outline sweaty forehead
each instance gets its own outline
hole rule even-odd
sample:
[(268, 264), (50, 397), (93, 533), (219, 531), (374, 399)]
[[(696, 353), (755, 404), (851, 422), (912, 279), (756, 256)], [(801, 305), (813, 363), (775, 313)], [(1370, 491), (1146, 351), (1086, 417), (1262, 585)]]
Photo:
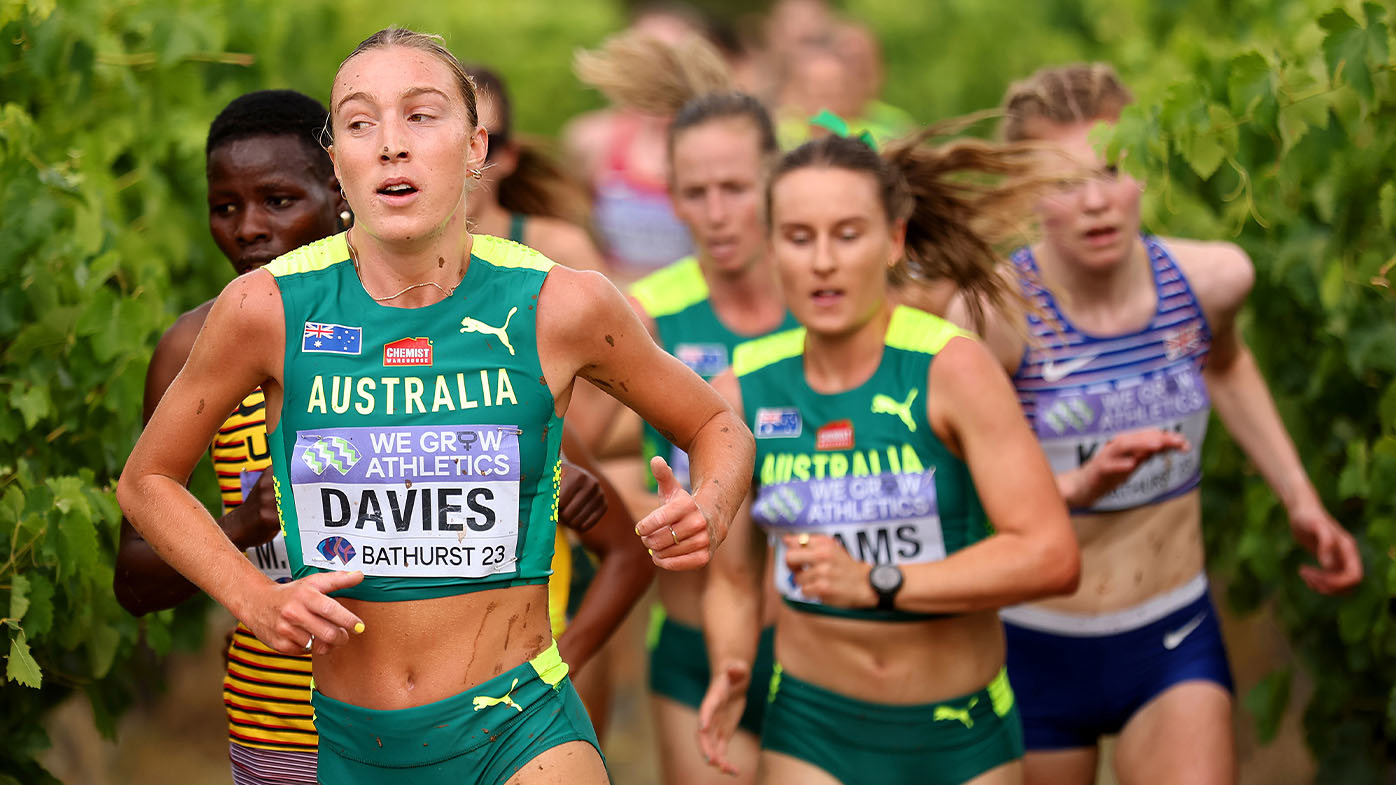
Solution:
[(392, 46), (360, 53), (343, 64), (336, 75), (331, 94), (332, 109), (337, 112), (348, 97), (385, 104), (395, 101), (405, 94), (426, 88), (438, 91), (451, 100), (460, 100), (461, 92), (458, 81), (449, 66), (433, 55), (421, 50), (399, 46)]

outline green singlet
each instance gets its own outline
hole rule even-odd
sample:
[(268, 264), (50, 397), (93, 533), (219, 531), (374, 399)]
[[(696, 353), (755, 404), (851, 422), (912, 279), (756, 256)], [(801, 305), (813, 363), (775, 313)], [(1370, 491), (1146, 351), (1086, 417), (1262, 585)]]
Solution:
[(854, 558), (867, 563), (911, 564), (937, 561), (988, 536), (989, 526), (966, 463), (952, 454), (933, 432), (926, 413), (927, 378), (936, 355), (952, 338), (967, 334), (942, 319), (904, 306), (895, 308), (887, 330), (882, 360), (871, 378), (853, 390), (827, 395), (809, 389), (803, 369), (804, 328), (771, 335), (736, 347), (733, 362), (748, 423), (757, 439), (752, 519), (773, 537), (776, 588), (796, 610), (875, 620), (922, 620), (936, 616), (912, 612), (833, 608), (803, 596), (786, 564), (781, 534), (818, 533), (834, 536)]
[(267, 265), (282, 292), (286, 329), (282, 417), (270, 439), (280, 514), (295, 577), (331, 570), (363, 570), (365, 580), (337, 595), (375, 602), (442, 597), (501, 587), (545, 583), (549, 574), (557, 512), (561, 423), (540, 366), (535, 333), (537, 296), (553, 263), (531, 249), (495, 237), (476, 235), (466, 275), (451, 296), (430, 306), (409, 309), (388, 307), (372, 299), (359, 281), (343, 233), (293, 251)]
[[(721, 322), (711, 304), (708, 287), (695, 257), (687, 257), (641, 279), (631, 286), (630, 293), (656, 324), (658, 344), (708, 382), (729, 367), (731, 354), (737, 345), (752, 338), (735, 332)], [(689, 487), (688, 456), (668, 442), (656, 429), (645, 422), (642, 440), (642, 449), (650, 491), (657, 491), (657, 483), (648, 472), (649, 461), (656, 455), (664, 456), (685, 488)], [(787, 311), (784, 321), (776, 330), (786, 330), (798, 325)]]

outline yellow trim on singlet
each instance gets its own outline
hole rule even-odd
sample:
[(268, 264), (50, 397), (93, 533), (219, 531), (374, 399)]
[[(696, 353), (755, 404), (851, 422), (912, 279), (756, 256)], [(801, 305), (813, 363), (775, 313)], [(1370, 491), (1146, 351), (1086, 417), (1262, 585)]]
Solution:
[(547, 272), (554, 267), (555, 263), (536, 250), (510, 240), (490, 235), (476, 234), (473, 239), (472, 255), (494, 266), (515, 269), (521, 268)]
[(739, 344), (733, 351), (731, 367), (735, 375), (742, 376), (786, 359), (803, 354), (806, 330), (802, 326)]
[(556, 531), (553, 556), (551, 564), (552, 573), (548, 580), (548, 612), (550, 624), (554, 638), (560, 637), (567, 627), (567, 609), (569, 602), (572, 567), (571, 548), (563, 529), (559, 526)]
[(938, 354), (952, 338), (959, 336), (977, 340), (973, 334), (938, 316), (900, 304), (893, 310), (884, 341), (888, 347), (929, 354)]
[[(209, 448), (219, 486), (224, 513), (242, 503), (241, 475), (245, 472), (266, 470), (271, 464), (270, 453), (265, 424), (265, 401), (262, 389), (258, 388), (242, 400), (238, 408), (224, 422)], [(253, 457), (253, 449), (263, 454), (259, 457)]]
[(264, 267), (274, 276), (279, 277), (294, 274), (313, 272), (350, 259), (346, 232), (327, 237), (296, 249), (276, 258)]
[(228, 651), (228, 662), (223, 689), (230, 739), (239, 746), (282, 751), (306, 751), (315, 749), (317, 741), (310, 702), (312, 680), (310, 656), (280, 654), (263, 644), (243, 625), (238, 626)]
[(696, 258), (689, 256), (637, 280), (629, 289), (629, 293), (644, 309), (646, 314), (653, 319), (678, 313), (706, 299), (710, 294)]

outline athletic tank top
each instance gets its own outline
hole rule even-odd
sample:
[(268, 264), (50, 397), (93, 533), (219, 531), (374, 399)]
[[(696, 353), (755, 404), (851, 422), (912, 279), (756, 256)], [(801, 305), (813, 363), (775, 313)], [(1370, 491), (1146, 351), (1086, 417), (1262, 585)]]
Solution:
[(477, 234), (467, 272), (452, 297), (418, 309), (387, 308), (365, 292), (351, 261), (343, 233), (293, 251), (267, 265), (282, 293), (286, 326), (283, 411), (271, 441), (280, 512), (293, 574), (298, 578), (319, 571), (364, 571), (364, 582), (338, 593), (358, 600), (391, 601), (439, 597), (547, 581), (555, 531), (561, 425), (539, 363), (535, 335), (537, 293), (553, 263), (535, 251), (500, 238)]
[(930, 314), (899, 305), (891, 315), (880, 365), (870, 379), (856, 388), (835, 394), (816, 393), (805, 383), (803, 356), (805, 333), (803, 327), (742, 344), (735, 349), (733, 367), (738, 379), (747, 420), (757, 440), (751, 516), (771, 537), (776, 587), (788, 604), (797, 610), (870, 620), (909, 621), (939, 617), (935, 614), (829, 607), (803, 595), (786, 565), (782, 535), (811, 533), (833, 535), (854, 558), (865, 563), (917, 564), (937, 561), (988, 536), (990, 529), (966, 464), (952, 454), (933, 432), (926, 411), (927, 379), (935, 356), (952, 337), (969, 334)]
[[(687, 257), (636, 282), (629, 292), (656, 323), (659, 346), (676, 357), (707, 382), (730, 366), (731, 353), (738, 344), (753, 339), (734, 332), (721, 322), (711, 304), (709, 292), (698, 262), (694, 257)], [(650, 424), (643, 423), (642, 450), (646, 468), (646, 477), (651, 491), (657, 491), (657, 484), (648, 468), (650, 459), (656, 455), (663, 455), (685, 489), (689, 488), (689, 466), (687, 454), (671, 444)], [(799, 325), (788, 312), (777, 331), (793, 328)]]
[(1011, 256), (1026, 296), (1050, 322), (1031, 312), (1028, 317), (1029, 342), (1013, 380), (1021, 404), (1056, 474), (1074, 470), (1086, 463), (1100, 446), (1117, 434), (1149, 427), (1178, 431), (1188, 439), (1191, 450), (1160, 454), (1142, 464), (1124, 483), (1081, 512), (1117, 511), (1161, 502), (1193, 490), (1201, 480), (1200, 453), (1208, 425), (1210, 400), (1202, 375), (1212, 336), (1202, 309), (1175, 260), (1157, 237), (1143, 236), (1157, 295), (1156, 311), (1144, 329), (1115, 336), (1094, 336), (1077, 329), (1063, 314), (1051, 292), (1042, 286), (1039, 270), (1029, 247), (1020, 249)]
[(624, 268), (640, 271), (652, 270), (693, 253), (693, 244), (688, 228), (674, 215), (666, 184), (640, 182), (628, 172), (626, 160), (628, 149), (640, 127), (640, 119), (622, 114), (616, 121), (616, 131), (606, 157), (605, 167), (594, 184), (593, 221), (609, 260)]
[[(230, 644), (223, 690), (230, 741), (242, 746), (282, 751), (313, 751), (318, 748), (310, 703), (311, 662), (308, 655), (285, 655), (270, 649), (239, 622)], [(244, 399), (220, 428), (211, 448), (225, 514), (241, 505), (262, 472), (272, 465), (265, 423), (265, 399), (260, 387)], [(284, 583), (291, 576), (284, 536), (278, 536), (268, 543), (247, 550), (248, 557), (265, 575)]]

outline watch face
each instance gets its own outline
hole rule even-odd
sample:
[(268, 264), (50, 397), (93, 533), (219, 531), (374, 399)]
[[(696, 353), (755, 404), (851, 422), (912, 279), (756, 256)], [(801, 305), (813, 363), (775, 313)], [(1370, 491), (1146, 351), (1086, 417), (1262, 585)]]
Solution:
[(872, 569), (869, 575), (869, 579), (874, 589), (880, 592), (892, 592), (899, 588), (903, 578), (900, 569), (890, 564), (879, 564)]

